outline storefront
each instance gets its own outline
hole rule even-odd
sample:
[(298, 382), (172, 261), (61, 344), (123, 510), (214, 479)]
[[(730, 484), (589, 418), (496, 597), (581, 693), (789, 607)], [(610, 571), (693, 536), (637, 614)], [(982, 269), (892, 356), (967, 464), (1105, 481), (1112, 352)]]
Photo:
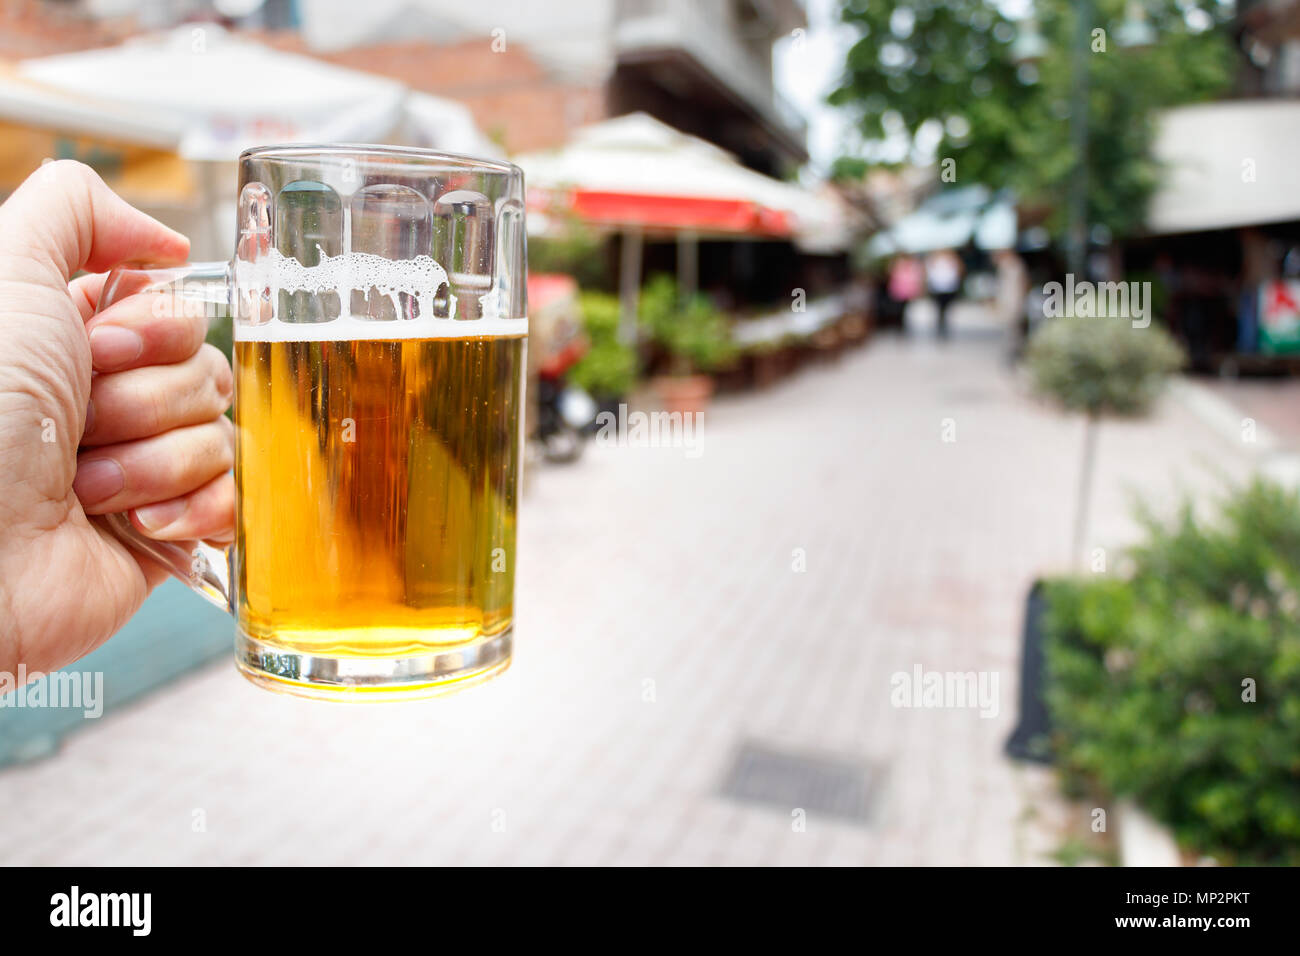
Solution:
[(1157, 312), (1185, 344), (1195, 366), (1204, 370), (1300, 370), (1300, 168), (1291, 156), (1300, 137), (1300, 103), (1287, 100), (1239, 100), (1197, 105), (1166, 111), (1161, 118), (1154, 154), (1164, 170), (1148, 216), (1149, 233), (1124, 244), (1125, 273), (1154, 283)]

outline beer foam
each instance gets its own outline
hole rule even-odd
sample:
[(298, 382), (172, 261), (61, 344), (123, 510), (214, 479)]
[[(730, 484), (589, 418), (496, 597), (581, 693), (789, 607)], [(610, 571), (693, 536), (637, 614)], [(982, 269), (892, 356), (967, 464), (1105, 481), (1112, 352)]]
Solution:
[[(383, 339), (488, 336), (519, 336), (527, 333), (528, 320), (501, 317), (497, 287), (482, 296), (480, 319), (455, 319), (457, 300), (451, 293), (447, 273), (437, 261), (426, 255), (398, 260), (359, 251), (330, 257), (318, 244), (319, 263), (309, 267), (271, 247), (253, 261), (235, 260), (235, 289), (241, 303), (260, 300), (264, 292), (270, 290), (272, 319), (258, 324), (237, 319), (233, 326), (236, 341), (342, 341), (356, 339)], [(337, 293), (343, 312), (338, 318), (320, 322), (284, 322), (279, 316), (279, 292), (316, 294)], [(397, 315), (402, 314), (401, 295), (406, 294), (417, 301), (420, 317), (416, 319), (379, 320), (350, 314), (351, 291), (363, 292), (368, 302), (373, 293), (389, 299)], [(439, 288), (447, 285), (448, 317), (434, 317), (433, 306)]]

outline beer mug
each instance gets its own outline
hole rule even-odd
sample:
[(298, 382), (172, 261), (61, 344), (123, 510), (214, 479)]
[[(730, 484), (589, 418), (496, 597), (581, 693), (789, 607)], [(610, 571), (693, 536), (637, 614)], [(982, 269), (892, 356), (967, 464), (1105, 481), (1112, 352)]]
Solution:
[(236, 665), (254, 684), (316, 698), (359, 700), (423, 697), (474, 684), (505, 670), (511, 658), (517, 499), (521, 464), (527, 310), (523, 179), (517, 166), (395, 146), (289, 146), (255, 147), (239, 157), (238, 239), (233, 262), (118, 268), (107, 279), (98, 309), (134, 296), (140, 308), (205, 309), (233, 322), (236, 536), (230, 549), (162, 542), (143, 536), (123, 513), (99, 519), (123, 542), (160, 562), (235, 618)]

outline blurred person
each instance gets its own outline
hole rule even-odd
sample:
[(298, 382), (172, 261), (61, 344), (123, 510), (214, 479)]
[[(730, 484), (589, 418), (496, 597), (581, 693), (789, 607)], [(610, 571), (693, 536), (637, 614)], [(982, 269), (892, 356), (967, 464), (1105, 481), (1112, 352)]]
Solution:
[(963, 275), (963, 266), (959, 257), (951, 250), (944, 249), (934, 252), (926, 259), (925, 270), (928, 289), (938, 308), (937, 333), (939, 338), (945, 339), (949, 336), (948, 323), (950, 306), (960, 291)]
[(899, 325), (903, 326), (903, 317), (907, 304), (921, 296), (924, 290), (924, 277), (922, 265), (912, 256), (898, 256), (892, 261), (886, 287), (888, 318)]
[(168, 572), (90, 523), (88, 516), (127, 511), (138, 530), (160, 540), (226, 542), (233, 536), (233, 426), (223, 415), (232, 398), (232, 371), (223, 353), (204, 343), (207, 317), (172, 317), (126, 299), (95, 315), (107, 269), (126, 261), (180, 262), (188, 256), (189, 240), (123, 202), (87, 165), (64, 160), (41, 166), (0, 207), (0, 671), (15, 675), (24, 666), (29, 678), (63, 667), (95, 649), (125, 624)]

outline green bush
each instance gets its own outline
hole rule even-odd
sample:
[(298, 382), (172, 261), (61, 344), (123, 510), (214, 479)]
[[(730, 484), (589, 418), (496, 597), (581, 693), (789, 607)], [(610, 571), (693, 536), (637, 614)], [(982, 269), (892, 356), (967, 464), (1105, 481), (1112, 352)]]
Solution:
[[(1053, 742), (1068, 784), (1090, 784), (1116, 796), (1129, 796), (1172, 828), (1183, 845), (1233, 864), (1300, 864), (1300, 494), (1258, 481), (1228, 497), (1219, 522), (1205, 523), (1185, 504), (1177, 521), (1165, 525), (1143, 512), (1147, 541), (1130, 552), (1131, 572), (1127, 579), (1057, 580), (1047, 584), (1046, 696), (1053, 723)], [(1255, 702), (1247, 702), (1247, 679), (1254, 682)]]
[(639, 316), (640, 322), (651, 338), (672, 357), (674, 374), (712, 371), (729, 363), (737, 353), (726, 314), (716, 308), (706, 296), (697, 294), (682, 303), (676, 280), (669, 275), (661, 274), (652, 277), (640, 292)]
[(1183, 351), (1163, 328), (1155, 324), (1136, 329), (1123, 317), (1094, 318), (1058, 318), (1047, 321), (1031, 338), (1025, 358), (1036, 390), (1057, 400), (1065, 407), (1095, 416), (1108, 413), (1138, 414), (1146, 410), (1170, 374), (1183, 364)]
[(569, 373), (572, 381), (595, 396), (602, 398), (619, 398), (627, 394), (635, 383), (637, 371), (637, 357), (634, 349), (619, 340), (620, 304), (617, 297), (603, 293), (585, 292), (580, 295), (580, 309), (584, 326), (589, 342), (589, 349)]

